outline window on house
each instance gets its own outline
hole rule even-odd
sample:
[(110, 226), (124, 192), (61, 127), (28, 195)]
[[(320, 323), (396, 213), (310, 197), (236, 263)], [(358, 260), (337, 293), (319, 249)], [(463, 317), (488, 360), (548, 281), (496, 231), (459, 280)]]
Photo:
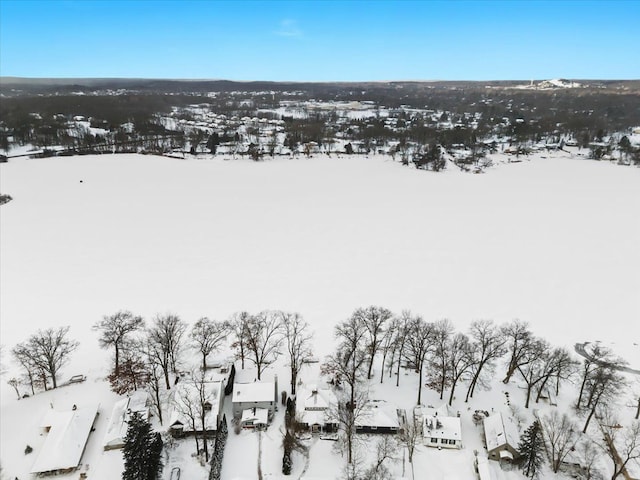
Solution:
[(431, 443), (437, 443), (437, 438), (431, 438)]

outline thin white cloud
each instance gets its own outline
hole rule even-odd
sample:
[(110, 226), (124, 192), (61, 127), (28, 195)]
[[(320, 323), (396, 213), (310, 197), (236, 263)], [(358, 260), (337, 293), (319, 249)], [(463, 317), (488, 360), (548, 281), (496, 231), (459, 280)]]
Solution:
[(302, 30), (298, 26), (296, 20), (290, 19), (284, 19), (280, 21), (279, 27), (274, 33), (279, 36), (288, 37), (298, 37), (302, 36)]

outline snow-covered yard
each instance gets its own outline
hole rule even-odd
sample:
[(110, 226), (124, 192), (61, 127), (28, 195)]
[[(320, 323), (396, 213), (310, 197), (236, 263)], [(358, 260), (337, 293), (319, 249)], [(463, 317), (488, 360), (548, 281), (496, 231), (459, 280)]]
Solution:
[[(300, 312), (315, 329), (315, 354), (321, 359), (333, 350), (333, 327), (359, 306), (382, 305), (396, 312), (409, 308), (430, 321), (448, 317), (460, 331), (479, 318), (504, 322), (516, 318), (529, 322), (534, 332), (559, 346), (598, 340), (619, 346), (633, 367), (640, 368), (638, 349), (640, 308), (640, 170), (585, 160), (560, 152), (542, 154), (474, 176), (450, 170), (437, 174), (409, 169), (384, 157), (324, 157), (267, 161), (181, 160), (139, 155), (116, 155), (14, 160), (0, 166), (0, 191), (14, 198), (0, 209), (0, 282), (0, 337), (5, 349), (3, 361), (13, 371), (8, 350), (40, 327), (71, 325), (70, 336), (82, 342), (64, 371), (63, 380), (75, 374), (87, 374), (87, 381), (18, 401), (4, 375), (1, 384), (0, 460), (8, 478), (26, 479), (43, 439), (38, 424), (47, 410), (99, 402), (100, 415), (83, 458), (92, 479), (117, 478), (123, 466), (120, 451), (103, 452), (102, 441), (113, 404), (118, 398), (104, 381), (111, 353), (98, 349), (97, 335), (90, 327), (103, 316), (124, 308), (150, 319), (155, 313), (174, 312), (191, 324), (204, 315), (223, 320), (235, 311), (274, 309)], [(420, 448), (414, 466), (431, 479), (472, 479), (474, 449), (482, 449), (481, 437), (469, 417), (475, 408), (507, 410), (504, 391), (514, 397), (524, 395), (515, 382), (505, 387), (498, 381), (493, 390), (480, 392), (469, 405), (456, 398), (453, 408), (461, 412), (464, 449), (454, 451)], [(256, 478), (259, 447), (264, 478), (280, 478), (283, 409), (264, 433), (230, 431), (223, 473), (227, 480)], [(299, 455), (294, 458), (294, 478), (319, 478), (336, 478), (344, 462), (331, 441), (312, 438), (308, 460)], [(373, 397), (386, 399), (409, 411), (415, 402), (418, 377), (406, 372), (397, 390), (394, 382), (372, 383)], [(183, 478), (205, 478), (207, 472), (191, 458), (193, 440), (186, 439), (169, 450), (165, 479), (175, 465), (183, 467)], [(287, 387), (286, 367), (276, 364), (266, 375), (278, 373), (281, 389)], [(317, 366), (302, 371), (305, 382), (317, 381)], [(435, 392), (427, 391), (423, 403), (441, 404)], [(402, 459), (394, 465), (394, 473), (402, 475)], [(501, 474), (506, 479), (520, 477), (514, 472)], [(24, 455), (27, 443), (35, 452)]]

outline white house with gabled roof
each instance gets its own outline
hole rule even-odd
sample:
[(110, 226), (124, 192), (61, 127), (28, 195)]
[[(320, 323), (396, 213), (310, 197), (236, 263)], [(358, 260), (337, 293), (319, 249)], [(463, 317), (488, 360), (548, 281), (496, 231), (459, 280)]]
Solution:
[(277, 408), (277, 382), (256, 381), (251, 383), (234, 383), (232, 401), (234, 418), (241, 419), (243, 415), (243, 410), (254, 409), (267, 409), (269, 419), (272, 418)]
[(296, 420), (299, 425), (313, 432), (332, 432), (338, 429), (338, 421), (334, 418), (337, 407), (337, 399), (334, 393), (329, 389), (321, 389), (314, 385), (298, 387), (296, 395)]
[(424, 445), (432, 447), (458, 449), (462, 448), (462, 435), (461, 422), (459, 417), (449, 416), (446, 404), (438, 408), (428, 407), (422, 409), (422, 419), (423, 435)]

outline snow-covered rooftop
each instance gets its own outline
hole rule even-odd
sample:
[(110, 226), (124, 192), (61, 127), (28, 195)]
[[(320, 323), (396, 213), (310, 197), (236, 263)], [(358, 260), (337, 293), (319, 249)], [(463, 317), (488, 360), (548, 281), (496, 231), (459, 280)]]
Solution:
[(275, 382), (254, 382), (245, 384), (235, 383), (233, 391), (233, 397), (232, 401), (235, 403), (240, 402), (260, 402), (275, 401)]
[(338, 404), (335, 394), (329, 389), (319, 389), (315, 386), (311, 385), (310, 386), (301, 388), (297, 391), (296, 400), (296, 416), (298, 421), (309, 425), (318, 424), (332, 423), (330, 408)]
[(497, 413), (484, 418), (484, 426), (486, 445), (489, 451), (504, 445), (508, 444), (515, 448), (517, 447), (519, 440), (519, 434), (516, 425), (510, 417), (504, 417), (501, 413)]
[(105, 449), (112, 448), (118, 448), (124, 444), (124, 439), (127, 432), (129, 419), (132, 413), (136, 412), (140, 414), (143, 419), (148, 419), (149, 411), (147, 406), (148, 394), (142, 391), (137, 391), (130, 396), (122, 399), (115, 403), (109, 421), (103, 444)]
[(75, 468), (79, 466), (92, 427), (97, 414), (97, 407), (93, 406), (63, 412), (51, 410), (47, 412), (41, 425), (48, 429), (45, 441), (30, 472), (35, 474)]
[(399, 428), (398, 412), (396, 406), (388, 402), (381, 400), (372, 400), (363, 408), (361, 413), (356, 420), (356, 426), (363, 427), (376, 427)]
[(423, 433), (425, 437), (432, 438), (440, 438), (458, 440), (462, 440), (461, 431), (461, 423), (460, 418), (454, 417), (435, 415), (428, 415), (424, 417), (424, 424)]
[(255, 425), (261, 424), (265, 426), (268, 422), (268, 409), (258, 408), (251, 408), (243, 410), (241, 420), (241, 424), (245, 424), (250, 422)]
[(478, 454), (476, 461), (477, 461), (477, 471), (479, 480), (493, 480), (489, 466), (489, 462), (487, 457)]

